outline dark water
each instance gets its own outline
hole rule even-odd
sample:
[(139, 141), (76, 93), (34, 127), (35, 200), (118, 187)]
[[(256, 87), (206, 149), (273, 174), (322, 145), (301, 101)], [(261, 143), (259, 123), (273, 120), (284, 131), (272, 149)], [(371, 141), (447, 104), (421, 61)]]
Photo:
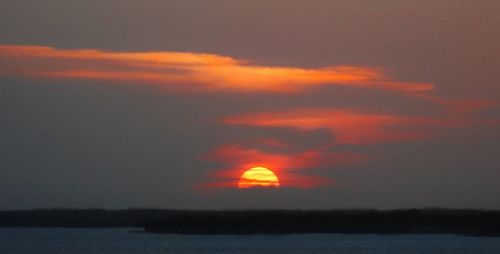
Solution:
[(331, 234), (277, 235), (256, 235), (244, 236), (222, 235), (166, 235), (135, 233), (130, 233), (131, 229), (64, 229), (56, 228), (52, 229), (38, 228), (0, 228), (0, 254), (25, 254), (29, 253), (66, 254), (87, 253), (92, 254), (115, 253), (125, 253), (129, 254), (142, 253), (146, 254), (167, 253), (309, 253), (336, 253), (340, 254), (355, 253), (393, 253), (397, 254), (418, 253), (437, 253), (441, 254), (456, 253), (482, 253), (493, 254), (500, 253), (500, 238), (467, 237), (450, 235), (353, 235)]

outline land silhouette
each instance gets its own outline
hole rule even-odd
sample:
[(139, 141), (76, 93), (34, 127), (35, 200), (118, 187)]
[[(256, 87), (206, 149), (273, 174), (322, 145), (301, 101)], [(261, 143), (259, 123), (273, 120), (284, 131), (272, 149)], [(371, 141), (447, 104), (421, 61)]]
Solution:
[(279, 234), (324, 233), (371, 234), (455, 234), (475, 236), (500, 236), (500, 211), (492, 210), (425, 209), (387, 210), (238, 210), (204, 211), (148, 209), (107, 210), (101, 209), (38, 209), (36, 210), (20, 210), (0, 211), (0, 227), (83, 227), (90, 228), (113, 227), (134, 227), (149, 233), (192, 234)]

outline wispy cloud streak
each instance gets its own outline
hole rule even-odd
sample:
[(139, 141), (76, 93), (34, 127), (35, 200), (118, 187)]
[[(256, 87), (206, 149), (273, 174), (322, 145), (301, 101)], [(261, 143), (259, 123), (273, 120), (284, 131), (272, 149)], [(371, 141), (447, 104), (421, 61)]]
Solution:
[(419, 83), (398, 81), (385, 74), (382, 69), (357, 66), (329, 66), (321, 68), (309, 68), (274, 66), (261, 65), (245, 60), (213, 54), (182, 52), (113, 52), (94, 49), (58, 49), (42, 46), (0, 45), (0, 74), (46, 78), (84, 79), (161, 85), (171, 87), (181, 90), (217, 90), (245, 92), (296, 92), (320, 86), (347, 86), (391, 90), (407, 93), (418, 93), (432, 90), (434, 85), (427, 83)]
[(406, 116), (391, 114), (367, 113), (356, 110), (340, 109), (293, 109), (295, 110), (268, 112), (229, 117), (222, 119), (222, 123), (230, 125), (241, 125), (265, 127), (280, 128), (290, 128), (298, 130), (309, 131), (324, 129), (331, 131), (335, 138), (335, 144), (367, 144), (409, 141), (423, 139), (431, 136), (434, 129), (439, 128), (447, 128), (464, 126), (470, 123), (466, 119), (452, 118), (436, 118), (428, 117)]
[(0, 75), (48, 79), (90, 80), (158, 86), (173, 92), (195, 92), (268, 93), (300, 93), (322, 87), (344, 87), (360, 89), (376, 89), (401, 95), (406, 99), (416, 99), (439, 110), (422, 116), (403, 114), (400, 109), (399, 114), (391, 113), (391, 109), (377, 112), (355, 106), (310, 108), (294, 105), (286, 110), (275, 111), (271, 109), (258, 112), (231, 115), (221, 119), (221, 124), (233, 126), (246, 126), (288, 129), (304, 133), (325, 130), (329, 132), (331, 139), (316, 147), (296, 148), (287, 140), (268, 138), (257, 138), (247, 142), (236, 140), (229, 144), (219, 146), (206, 158), (224, 165), (211, 175), (214, 181), (206, 185), (210, 187), (236, 187), (239, 178), (244, 171), (250, 168), (260, 166), (269, 168), (277, 174), (283, 187), (311, 188), (332, 183), (331, 179), (311, 173), (310, 169), (322, 169), (362, 163), (368, 156), (355, 153), (338, 153), (334, 146), (346, 144), (359, 146), (363, 145), (400, 142), (412, 142), (426, 139), (442, 134), (444, 130), (481, 124), (499, 124), (498, 120), (488, 120), (475, 116), (472, 112), (495, 106), (496, 102), (474, 99), (452, 99), (440, 97), (434, 93), (434, 84), (422, 82), (405, 82), (392, 77), (381, 68), (358, 66), (327, 66), (319, 68), (310, 68), (283, 66), (267, 66), (249, 60), (214, 54), (187, 52), (119, 52), (94, 49), (62, 49), (33, 45), (0, 45)]

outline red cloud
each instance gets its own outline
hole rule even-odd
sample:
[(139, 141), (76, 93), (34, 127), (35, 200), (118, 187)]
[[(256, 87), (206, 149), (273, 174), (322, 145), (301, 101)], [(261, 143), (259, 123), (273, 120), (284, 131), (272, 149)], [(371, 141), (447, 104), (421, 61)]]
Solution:
[[(0, 75), (71, 79), (103, 80), (117, 82), (130, 82), (140, 84), (156, 85), (180, 91), (220, 91), (285, 93), (298, 92), (322, 86), (343, 86), (394, 91), (432, 103), (445, 109), (445, 114), (443, 118), (396, 115), (388, 113), (373, 113), (359, 110), (339, 109), (313, 109), (301, 108), (284, 111), (257, 113), (223, 118), (223, 123), (229, 125), (241, 125), (280, 128), (289, 128), (304, 131), (312, 131), (322, 129), (329, 130), (335, 138), (334, 142), (326, 141), (326, 147), (332, 144), (366, 144), (422, 140), (435, 134), (436, 130), (477, 124), (498, 124), (498, 120), (489, 121), (473, 117), (467, 113), (496, 105), (492, 102), (481, 100), (451, 99), (441, 98), (429, 92), (435, 88), (432, 84), (399, 81), (386, 75), (380, 68), (372, 68), (357, 66), (329, 66), (322, 68), (307, 68), (259, 65), (246, 60), (213, 54), (182, 52), (113, 52), (94, 49), (58, 49), (42, 46), (0, 45)], [(365, 158), (357, 154), (328, 152), (323, 148), (317, 148), (298, 153), (269, 152), (240, 145), (225, 145), (216, 150), (210, 158), (226, 165), (226, 169), (216, 171), (213, 176), (218, 180), (208, 185), (221, 187), (236, 186), (239, 178), (244, 171), (254, 166), (264, 166), (274, 171), (280, 179), (281, 186), (307, 188), (330, 183), (329, 179), (308, 174), (307, 169), (321, 168), (333, 165), (359, 163)], [(251, 146), (264, 146), (278, 150), (291, 150), (289, 144), (271, 139), (260, 138), (241, 143)]]
[(280, 186), (285, 187), (309, 188), (332, 183), (331, 180), (327, 178), (310, 174), (307, 169), (313, 169), (343, 165), (351, 165), (359, 163), (367, 159), (365, 156), (352, 153), (325, 153), (314, 150), (293, 154), (272, 153), (253, 148), (249, 148), (234, 144), (223, 146), (215, 150), (207, 159), (219, 162), (226, 165), (226, 168), (214, 172), (211, 176), (217, 180), (207, 185), (210, 187), (237, 187), (238, 180), (244, 171), (253, 167), (265, 167), (272, 170), (278, 177), (280, 182)]
[[(223, 187), (234, 186), (241, 174), (247, 169), (257, 166), (263, 166), (275, 171), (282, 182), (282, 186), (308, 188), (328, 184), (330, 180), (326, 178), (304, 174), (310, 168), (322, 168), (341, 164), (348, 165), (361, 163), (368, 157), (353, 153), (339, 153), (326, 151), (331, 145), (342, 144), (354, 144), (358, 145), (378, 143), (412, 141), (424, 139), (436, 134), (441, 130), (452, 128), (469, 126), (475, 124), (494, 124), (494, 122), (477, 119), (461, 114), (470, 110), (456, 110), (442, 118), (424, 117), (369, 113), (345, 109), (296, 109), (294, 110), (258, 113), (224, 118), (222, 123), (230, 125), (243, 125), (276, 128), (290, 128), (303, 131), (313, 131), (321, 129), (329, 130), (335, 138), (334, 142), (326, 141), (324, 146), (311, 149), (304, 152), (294, 154), (284, 153), (271, 153), (256, 149), (251, 149), (236, 145), (229, 145), (221, 147), (213, 154), (211, 158), (229, 165), (228, 169), (218, 171), (213, 175), (219, 179), (226, 179), (226, 181), (217, 181), (213, 186)], [(281, 142), (269, 142), (265, 143), (257, 142), (275, 148), (290, 148)], [(463, 103), (465, 108), (472, 110), (483, 105), (482, 103)], [(461, 102), (456, 104), (462, 106)]]
[(421, 94), (423, 93), (417, 94), (416, 93), (411, 95), (424, 100), (429, 101), (440, 106), (445, 109), (445, 112), (450, 115), (460, 116), (465, 114), (483, 109), (491, 108), (497, 105), (496, 101), (477, 99), (454, 99), (442, 98), (434, 95), (426, 94)]
[(381, 114), (363, 113), (355, 110), (337, 109), (297, 109), (284, 112), (278, 112), (262, 113), (223, 118), (223, 123), (231, 125), (244, 125), (279, 128), (290, 128), (307, 131), (322, 129), (330, 130), (335, 136), (335, 144), (364, 144), (416, 140), (426, 138), (432, 134), (429, 127), (456, 127), (468, 124), (465, 120), (457, 119), (442, 119), (423, 117), (402, 116), (387, 114)]
[(434, 85), (427, 83), (402, 82), (391, 78), (384, 74), (380, 69), (355, 66), (330, 66), (323, 68), (278, 67), (253, 64), (248, 61), (214, 54), (171, 52), (112, 52), (93, 49), (57, 49), (49, 47), (39, 46), (0, 45), (0, 74), (49, 78), (84, 79), (139, 83), (181, 87), (186, 90), (223, 90), (245, 92), (295, 92), (318, 86), (336, 85), (370, 88), (399, 91), (405, 93), (416, 93), (432, 90)]

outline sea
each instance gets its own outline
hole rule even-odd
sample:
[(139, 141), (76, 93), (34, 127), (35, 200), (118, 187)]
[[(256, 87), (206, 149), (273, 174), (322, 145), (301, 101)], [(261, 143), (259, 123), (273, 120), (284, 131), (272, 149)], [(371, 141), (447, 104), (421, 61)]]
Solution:
[(79, 229), (57, 228), (0, 228), (0, 254), (113, 254), (154, 254), (177, 253), (181, 254), (196, 253), (248, 253), (254, 254), (306, 253), (310, 254), (319, 253), (342, 254), (360, 253), (389, 254), (438, 254), (473, 253), (496, 254), (500, 253), (500, 237), (473, 237), (441, 234), (429, 235), (382, 235), (360, 234), (302, 234), (280, 235), (188, 235), (166, 234), (148, 234), (132, 228)]

